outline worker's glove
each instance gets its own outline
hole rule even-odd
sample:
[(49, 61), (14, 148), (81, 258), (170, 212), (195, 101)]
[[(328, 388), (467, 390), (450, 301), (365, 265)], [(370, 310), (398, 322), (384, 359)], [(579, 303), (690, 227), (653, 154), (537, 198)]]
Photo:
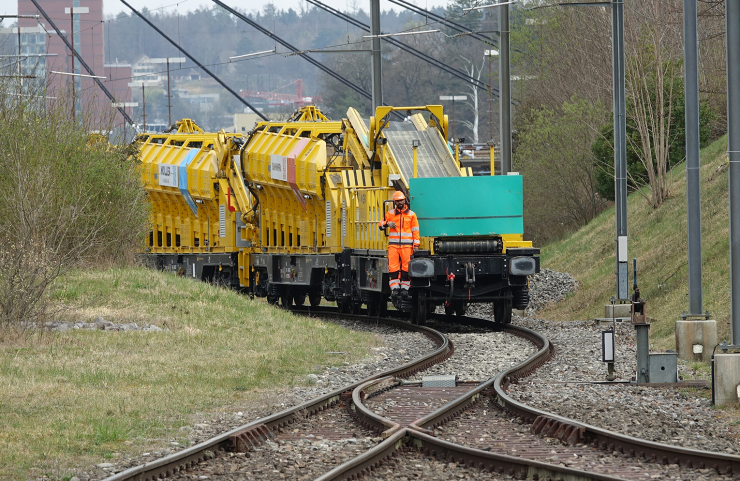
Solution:
[(396, 228), (396, 223), (392, 221), (390, 221), (385, 225), (390, 228)]

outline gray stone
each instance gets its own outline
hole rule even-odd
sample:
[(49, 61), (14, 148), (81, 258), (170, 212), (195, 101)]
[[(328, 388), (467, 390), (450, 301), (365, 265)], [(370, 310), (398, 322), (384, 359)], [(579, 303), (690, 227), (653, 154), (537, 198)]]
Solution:
[(98, 466), (96, 467), (101, 468), (109, 468), (114, 467), (114, 464), (110, 463), (101, 463), (96, 465)]

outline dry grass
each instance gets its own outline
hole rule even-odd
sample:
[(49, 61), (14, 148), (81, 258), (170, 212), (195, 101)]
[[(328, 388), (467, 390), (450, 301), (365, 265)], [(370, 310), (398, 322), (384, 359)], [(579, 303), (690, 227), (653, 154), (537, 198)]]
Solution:
[(339, 360), (333, 352), (349, 353), (339, 361), (364, 357), (369, 346), (379, 345), (380, 340), (370, 334), (351, 332), (326, 322), (293, 315), (231, 291), (141, 268), (78, 272), (61, 279), (53, 296), (63, 309), (60, 317), (90, 322), (99, 316), (116, 323), (156, 324), (169, 332), (112, 332), (76, 330), (63, 333), (42, 332), (19, 344), (0, 344), (0, 425), (0, 479), (25, 479), (43, 476), (63, 480), (77, 467), (86, 467), (119, 454), (170, 439), (181, 425), (190, 424), (192, 414), (212, 411), (248, 399), (253, 393), (303, 382), (311, 367)]
[[(657, 349), (675, 349), (675, 322), (688, 307), (688, 287), (685, 166), (681, 164), (673, 172), (672, 196), (659, 208), (654, 210), (637, 194), (631, 195), (628, 201), (629, 256), (638, 259), (638, 283), (642, 296), (647, 302), (647, 315), (652, 319), (651, 342)], [(603, 317), (605, 304), (616, 294), (615, 277), (615, 230), (614, 209), (610, 209), (573, 235), (543, 248), (542, 266), (573, 274), (581, 283), (579, 290), (563, 302), (546, 310), (541, 314), (547, 318), (567, 320)], [(728, 189), (727, 170), (716, 171), (726, 160), (726, 138), (721, 138), (702, 151), (701, 185), (703, 281), (703, 305), (717, 321), (719, 338), (729, 339), (730, 306), (729, 301), (729, 244)]]

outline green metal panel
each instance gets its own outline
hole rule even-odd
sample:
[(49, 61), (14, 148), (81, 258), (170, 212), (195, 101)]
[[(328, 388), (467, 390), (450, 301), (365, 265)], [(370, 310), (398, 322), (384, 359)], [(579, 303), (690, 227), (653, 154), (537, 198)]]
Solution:
[(410, 179), (411, 208), (417, 215), (420, 226), (420, 234), (424, 237), (441, 237), (523, 233), (523, 184), (522, 177), (518, 175), (496, 176), (421, 178)]

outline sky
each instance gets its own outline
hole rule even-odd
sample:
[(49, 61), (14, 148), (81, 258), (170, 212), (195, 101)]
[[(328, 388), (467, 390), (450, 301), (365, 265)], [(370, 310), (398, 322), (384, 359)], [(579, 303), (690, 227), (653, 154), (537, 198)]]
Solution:
[[(183, 13), (204, 6), (208, 7), (216, 5), (209, 0), (127, 0), (137, 11), (145, 6), (151, 10), (160, 9), (167, 11), (174, 11), (178, 9)], [(269, 3), (274, 3), (278, 9), (285, 10), (292, 8), (299, 12), (302, 4), (305, 8), (311, 5), (303, 0), (278, 0), (274, 1), (268, 0), (227, 0), (226, 3), (230, 6), (242, 9), (246, 7), (249, 10), (260, 10)], [(368, 12), (370, 0), (321, 0), (330, 6), (342, 11), (352, 11), (356, 8), (360, 8)], [(130, 13), (129, 9), (118, 0), (104, 0), (104, 13), (105, 17), (116, 15), (120, 12)], [(17, 0), (0, 0), (0, 15), (17, 15)], [(407, 0), (420, 7), (429, 9), (435, 7), (445, 7), (449, 0)], [(385, 0), (381, 0), (381, 10), (399, 9), (399, 7)], [(5, 24), (11, 23), (6, 20)]]

